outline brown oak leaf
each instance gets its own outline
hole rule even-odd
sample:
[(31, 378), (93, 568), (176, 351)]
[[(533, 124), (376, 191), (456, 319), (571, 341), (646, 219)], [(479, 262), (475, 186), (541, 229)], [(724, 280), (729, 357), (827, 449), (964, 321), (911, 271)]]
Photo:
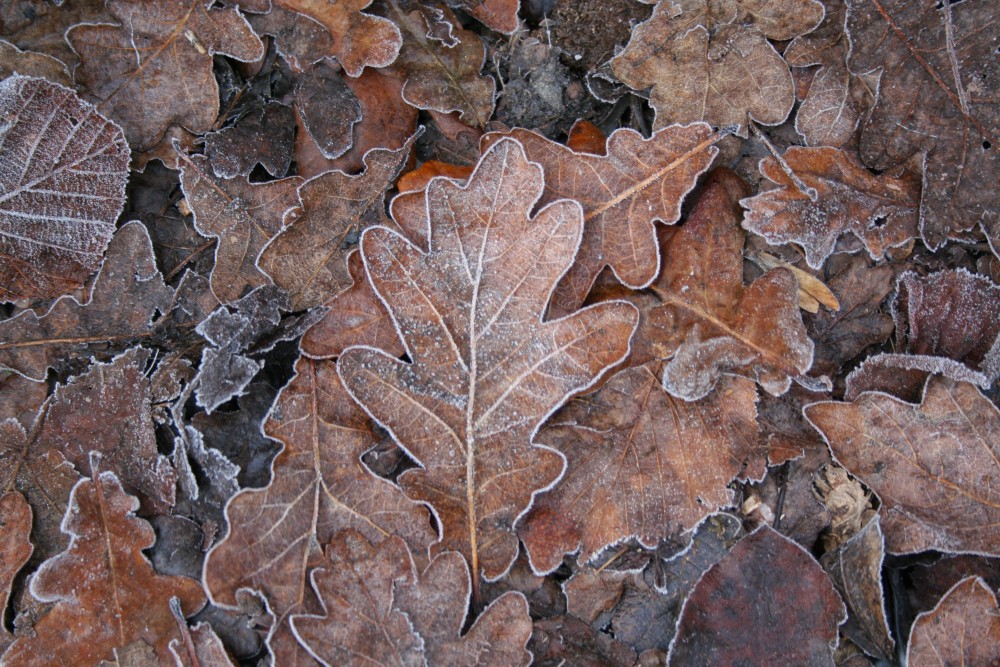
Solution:
[(805, 186), (814, 190), (810, 193), (803, 192), (773, 156), (763, 159), (759, 165), (760, 173), (779, 187), (740, 201), (747, 210), (743, 224), (744, 228), (762, 236), (772, 245), (796, 243), (803, 247), (808, 265), (818, 270), (833, 251), (839, 235), (851, 232), (863, 242), (873, 260), (881, 259), (889, 248), (906, 244), (918, 234), (919, 183), (913, 178), (896, 178), (887, 174), (873, 175), (855, 160), (850, 153), (832, 148), (812, 148), (790, 147), (783, 156), (787, 165)]
[(684, 604), (675, 638), (670, 647), (668, 664), (687, 665), (742, 664), (795, 664), (833, 667), (832, 647), (836, 644), (838, 626), (846, 616), (843, 603), (822, 568), (802, 547), (765, 525), (736, 544), (730, 552), (704, 574)]
[(341, 156), (351, 148), (353, 126), (362, 120), (362, 111), (360, 103), (342, 76), (339, 68), (327, 61), (321, 61), (298, 77), (295, 89), (295, 109), (303, 128), (324, 159), (331, 160)]
[(617, 373), (596, 393), (574, 399), (551, 418), (535, 438), (540, 442), (562, 452), (567, 459), (567, 471), (557, 488), (541, 496), (518, 530), (536, 572), (550, 572), (562, 564), (564, 554), (579, 550), (579, 562), (589, 562), (609, 546), (634, 538), (649, 549), (694, 527), (708, 515), (735, 502), (729, 483), (735, 478), (762, 478), (766, 459), (756, 423), (756, 390), (752, 382), (743, 378), (726, 378), (711, 395), (693, 404), (670, 396), (661, 386), (661, 362), (652, 362)]
[(718, 151), (712, 144), (718, 139), (707, 125), (699, 123), (686, 126), (671, 126), (655, 133), (648, 140), (632, 129), (621, 129), (608, 136), (604, 155), (576, 151), (528, 130), (518, 129), (505, 133), (490, 133), (483, 141), (484, 148), (507, 135), (522, 142), (529, 159), (542, 165), (545, 175), (545, 188), (540, 204), (544, 205), (561, 198), (570, 198), (579, 202), (584, 208), (585, 231), (577, 259), (557, 288), (551, 314), (560, 315), (576, 310), (584, 301), (595, 279), (605, 266), (610, 266), (621, 282), (633, 289), (645, 287), (653, 281), (661, 266), (653, 221), (672, 224), (680, 218), (682, 201), (702, 173), (707, 171)]
[(543, 192), (542, 167), (527, 161), (521, 144), (507, 138), (494, 145), (482, 158), (465, 187), (449, 179), (434, 179), (426, 191), (426, 216), (433, 220), (427, 253), (387, 228), (370, 228), (362, 238), (362, 253), (370, 280), (392, 315), (413, 363), (406, 363), (373, 348), (350, 348), (341, 355), (337, 368), (348, 390), (422, 467), (401, 474), (398, 482), (410, 497), (430, 504), (440, 522), (442, 539), (436, 550), (457, 550), (470, 560), (477, 596), (479, 575), (493, 581), (508, 571), (519, 549), (513, 526), (530, 505), (535, 494), (555, 483), (565, 467), (561, 454), (534, 445), (531, 439), (541, 422), (571, 395), (593, 384), (608, 368), (625, 357), (638, 316), (633, 306), (619, 302), (599, 304), (557, 321), (542, 320), (554, 284), (571, 263), (584, 228), (579, 204), (565, 200), (548, 205), (533, 219), (527, 216)]
[(138, 222), (131, 222), (120, 228), (111, 241), (106, 258), (93, 284), (91, 298), (83, 304), (71, 296), (60, 297), (41, 317), (30, 309), (0, 323), (0, 365), (39, 382), (45, 379), (47, 369), (58, 361), (85, 354), (89, 343), (111, 343), (117, 346), (129, 341), (139, 341), (152, 336), (151, 320), (155, 312), (165, 313), (169, 310), (173, 293), (164, 283), (156, 266), (151, 242), (144, 226)]
[(996, 595), (980, 577), (967, 577), (948, 591), (933, 610), (922, 613), (915, 619), (910, 635), (907, 651), (907, 663), (912, 667), (927, 667), (941, 665), (1000, 665), (1000, 611)]
[(675, 123), (703, 121), (717, 127), (736, 125), (740, 136), (747, 137), (748, 116), (765, 125), (779, 125), (788, 115), (794, 103), (794, 88), (787, 64), (767, 39), (786, 40), (810, 31), (819, 24), (824, 14), (823, 6), (813, 0), (766, 0), (755, 2), (733, 0), (693, 1), (660, 0), (649, 20), (636, 27), (625, 50), (611, 61), (612, 71), (621, 81), (638, 90), (652, 87), (650, 102), (656, 112), (654, 130)]
[(887, 552), (894, 553), (913, 553), (930, 549), (997, 555), (1000, 551), (1000, 464), (1000, 411), (972, 385), (933, 376), (928, 380), (920, 406), (911, 404), (878, 392), (865, 392), (852, 403), (820, 402), (805, 407), (806, 417), (822, 432), (835, 458), (880, 496)]
[(207, 157), (195, 155), (181, 157), (181, 185), (188, 205), (193, 212), (195, 229), (204, 236), (217, 239), (214, 266), (210, 279), (212, 291), (221, 303), (231, 303), (256, 288), (270, 283), (268, 277), (257, 268), (256, 261), (265, 245), (281, 230), (284, 214), (299, 204), (297, 188), (304, 182), (299, 176), (260, 183), (251, 183), (246, 177), (220, 178), (214, 175)]
[(994, 5), (990, 0), (938, 4), (933, 0), (848, 0), (847, 27), (851, 37), (850, 66), (857, 74), (881, 69), (877, 102), (865, 121), (860, 142), (860, 155), (867, 166), (883, 171), (900, 164), (917, 154), (923, 154), (923, 183), (921, 203), (921, 235), (931, 250), (981, 224), (995, 246), (1000, 240), (1000, 217), (996, 203), (995, 185), (1000, 175), (1000, 154), (997, 143), (1000, 138), (1000, 106), (992, 93), (1000, 87), (1000, 72), (995, 63), (995, 42), (1000, 36)]
[(339, 530), (353, 527), (376, 542), (390, 535), (402, 536), (419, 556), (435, 538), (425, 510), (405, 497), (395, 485), (372, 474), (359, 458), (380, 441), (372, 424), (345, 392), (332, 363), (302, 358), (296, 363), (296, 377), (282, 390), (263, 428), (266, 434), (281, 441), (284, 447), (272, 464), (273, 479), (267, 488), (242, 490), (225, 507), (230, 532), (207, 556), (204, 574), (205, 584), (215, 604), (237, 608), (237, 591), (246, 587), (263, 593), (275, 618), (267, 642), (278, 664), (297, 664), (295, 660), (311, 661), (290, 631), (289, 615), (320, 612), (319, 602), (307, 587), (310, 571), (323, 562), (322, 544), (328, 544)]
[(0, 611), (0, 631), (0, 656), (14, 639), (13, 635), (7, 631), (7, 621), (4, 617), (15, 577), (31, 556), (33, 547), (29, 539), (32, 525), (32, 513), (29, 505), (21, 494), (15, 491), (0, 494)]
[(53, 83), (72, 88), (72, 80), (66, 65), (61, 61), (51, 56), (27, 50), (22, 50), (4, 39), (0, 39), (0, 79), (5, 79), (17, 73), (26, 76), (43, 78)]
[(272, 176), (281, 177), (288, 173), (291, 164), (295, 130), (294, 114), (291, 108), (277, 102), (269, 102), (259, 107), (254, 108), (232, 125), (206, 135), (204, 139), (205, 153), (208, 157), (215, 175), (222, 178), (248, 177), (258, 163)]
[(500, 33), (511, 34), (517, 30), (519, 24), (518, 15), (520, 0), (461, 0), (457, 4), (487, 27)]
[(0, 301), (60, 296), (77, 288), (98, 268), (125, 200), (125, 188), (130, 154), (121, 129), (79, 98), (72, 90), (40, 79), (14, 75), (0, 82), (0, 147)]
[(120, 123), (133, 151), (153, 147), (170, 125), (180, 125), (195, 133), (211, 130), (219, 111), (219, 89), (212, 71), (212, 55), (221, 54), (243, 61), (254, 61), (264, 56), (263, 44), (236, 8), (209, 7), (201, 0), (107, 0), (106, 9), (120, 24), (78, 25), (67, 31), (66, 38), (81, 60), (73, 75), (100, 111)]
[(205, 596), (198, 582), (184, 577), (158, 575), (141, 551), (154, 545), (154, 531), (147, 522), (134, 516), (139, 500), (126, 494), (114, 473), (104, 470), (90, 479), (83, 479), (74, 487), (63, 528), (71, 538), (66, 550), (43, 563), (32, 579), (30, 589), (32, 596), (41, 602), (55, 603), (51, 610), (35, 622), (33, 635), (18, 638), (3, 657), (4, 667), (61, 664), (89, 665), (114, 658), (114, 650), (137, 641), (147, 642), (155, 651), (158, 664), (167, 667), (175, 664), (168, 644), (180, 635), (177, 623), (169, 608), (170, 598), (179, 597), (184, 615), (191, 616), (205, 605)]

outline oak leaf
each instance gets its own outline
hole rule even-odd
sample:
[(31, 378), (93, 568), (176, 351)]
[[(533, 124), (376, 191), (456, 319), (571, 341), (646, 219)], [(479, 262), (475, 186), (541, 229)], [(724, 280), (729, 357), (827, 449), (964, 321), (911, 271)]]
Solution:
[(557, 287), (552, 314), (559, 315), (576, 310), (583, 302), (600, 271), (607, 265), (624, 284), (633, 289), (645, 287), (653, 281), (661, 266), (653, 221), (672, 224), (680, 218), (682, 200), (711, 164), (719, 150), (712, 145), (717, 138), (707, 125), (699, 123), (686, 126), (671, 126), (655, 133), (648, 140), (632, 129), (621, 129), (608, 136), (604, 155), (576, 151), (528, 130), (516, 129), (506, 133), (488, 134), (483, 141), (484, 148), (507, 135), (521, 142), (529, 159), (542, 165), (545, 175), (545, 188), (540, 204), (544, 205), (561, 198), (571, 198), (583, 205), (585, 226), (584, 235), (576, 261)]
[(290, 615), (320, 612), (319, 602), (307, 587), (310, 571), (323, 562), (322, 544), (327, 544), (340, 529), (355, 528), (376, 542), (391, 534), (404, 538), (418, 556), (435, 539), (425, 510), (402, 495), (397, 487), (371, 473), (359, 458), (379, 441), (373, 426), (344, 390), (332, 363), (301, 359), (296, 363), (296, 377), (282, 390), (263, 428), (266, 434), (281, 441), (284, 447), (272, 464), (273, 477), (267, 488), (242, 490), (227, 504), (226, 513), (230, 527), (227, 536), (208, 553), (203, 578), (214, 603), (236, 608), (238, 590), (248, 588), (262, 592), (275, 619), (267, 638), (270, 650), (280, 664), (293, 664), (293, 660), (309, 659), (290, 631)]
[(475, 18), (492, 30), (509, 35), (515, 32), (519, 26), (518, 13), (520, 0), (461, 0), (457, 4)]
[(72, 82), (68, 69), (63, 62), (49, 55), (21, 49), (4, 39), (0, 39), (0, 79), (5, 79), (15, 74), (46, 79), (52, 83), (71, 88)]
[(32, 525), (32, 513), (29, 505), (23, 496), (15, 491), (0, 494), (0, 609), (4, 610), (0, 615), (0, 656), (15, 637), (7, 630), (7, 621), (4, 617), (15, 577), (31, 556), (33, 547), (29, 539)]
[(248, 177), (258, 163), (271, 175), (279, 178), (287, 174), (291, 164), (295, 130), (294, 115), (290, 108), (277, 102), (270, 102), (250, 111), (233, 125), (205, 135), (205, 155), (209, 158), (214, 174), (220, 178), (230, 179), (239, 176)]
[(850, 67), (857, 74), (881, 69), (877, 102), (865, 120), (859, 147), (863, 162), (872, 169), (885, 170), (903, 163), (915, 155), (923, 155), (923, 178), (920, 231), (925, 242), (932, 250), (981, 224), (996, 248), (1000, 238), (1000, 227), (994, 187), (1000, 175), (1000, 154), (997, 149), (1000, 108), (991, 92), (1000, 86), (995, 60), (995, 43), (999, 36), (993, 3), (988, 0), (938, 4), (933, 0), (848, 0), (847, 28), (851, 36)]
[(209, 7), (201, 0), (146, 0), (107, 0), (106, 9), (120, 24), (76, 25), (66, 32), (66, 38), (81, 60), (73, 75), (100, 111), (120, 123), (133, 150), (145, 150), (155, 145), (170, 125), (180, 125), (195, 133), (211, 130), (219, 111), (219, 89), (212, 71), (212, 56), (219, 53), (241, 61), (254, 61), (264, 56), (263, 44), (236, 8)]
[(766, 459), (756, 423), (756, 390), (752, 382), (744, 378), (724, 379), (711, 395), (693, 404), (670, 396), (661, 386), (662, 363), (651, 362), (643, 366), (630, 368), (614, 376), (596, 393), (572, 400), (549, 420), (535, 439), (561, 452), (567, 459), (567, 471), (557, 488), (540, 497), (518, 531), (536, 571), (548, 573), (562, 564), (564, 554), (579, 550), (578, 561), (589, 562), (609, 546), (634, 538), (647, 549), (694, 528), (709, 514), (734, 503), (733, 491), (727, 487), (734, 478), (762, 478)]
[(339, 68), (326, 61), (320, 61), (298, 77), (295, 89), (295, 109), (303, 127), (324, 158), (330, 160), (341, 156), (351, 148), (353, 126), (362, 120), (362, 111), (360, 103), (341, 75)]
[(40, 79), (13, 75), (0, 82), (0, 116), (4, 118), (0, 138), (0, 301), (60, 296), (77, 288), (99, 267), (104, 252), (114, 232), (116, 220), (124, 204), (130, 152), (120, 129), (69, 89)]
[(426, 214), (433, 222), (426, 254), (386, 227), (367, 230), (360, 244), (368, 275), (400, 331), (412, 363), (406, 363), (375, 349), (354, 347), (341, 354), (337, 368), (348, 390), (422, 467), (402, 474), (398, 481), (408, 496), (432, 505), (441, 526), (442, 540), (435, 549), (459, 551), (469, 559), (477, 592), (479, 575), (493, 581), (507, 572), (518, 551), (513, 526), (530, 505), (535, 494), (555, 483), (565, 467), (561, 454), (534, 445), (531, 439), (542, 421), (571, 395), (593, 384), (605, 370), (625, 357), (637, 319), (634, 307), (620, 302), (603, 303), (554, 322), (542, 320), (554, 284), (570, 265), (581, 238), (583, 223), (579, 205), (568, 200), (548, 205), (533, 220), (527, 216), (543, 192), (542, 167), (527, 161), (520, 143), (508, 138), (495, 144), (482, 158), (465, 187), (447, 179), (434, 179), (428, 188)]
[(836, 459), (880, 496), (887, 552), (894, 553), (913, 553), (930, 549), (997, 555), (1000, 550), (1000, 503), (997, 498), (1000, 481), (1000, 411), (972, 385), (933, 376), (927, 382), (920, 406), (910, 404), (878, 392), (865, 392), (852, 403), (820, 402), (805, 407), (805, 415), (822, 433)]
[(93, 479), (83, 479), (74, 487), (63, 528), (71, 537), (67, 550), (44, 562), (32, 579), (30, 589), (32, 596), (42, 602), (54, 603), (52, 609), (34, 624), (34, 635), (18, 638), (0, 660), (3, 666), (66, 664), (91, 665), (114, 656), (114, 650), (136, 641), (144, 641), (154, 648), (158, 665), (175, 665), (168, 643), (179, 636), (177, 622), (169, 608), (170, 598), (179, 597), (185, 615), (193, 615), (205, 604), (205, 596), (198, 582), (184, 577), (158, 575), (141, 551), (155, 542), (153, 530), (147, 522), (134, 516), (139, 500), (126, 494), (113, 472), (96, 472)]
[(1000, 610), (996, 596), (980, 577), (968, 577), (958, 583), (946, 593), (933, 610), (922, 613), (915, 619), (910, 635), (907, 651), (907, 663), (913, 667), (921, 667), (935, 665), (994, 665), (1000, 663)]
[(858, 163), (848, 152), (832, 148), (812, 148), (790, 147), (783, 156), (786, 163), (801, 183), (812, 189), (811, 193), (803, 192), (774, 157), (764, 158), (759, 165), (760, 173), (779, 187), (740, 201), (747, 210), (743, 224), (744, 228), (762, 236), (772, 245), (796, 243), (803, 247), (808, 265), (818, 270), (833, 251), (838, 237), (849, 232), (861, 239), (873, 260), (881, 259), (889, 248), (906, 244), (918, 234), (919, 183), (911, 178), (896, 178), (886, 174), (875, 176)]

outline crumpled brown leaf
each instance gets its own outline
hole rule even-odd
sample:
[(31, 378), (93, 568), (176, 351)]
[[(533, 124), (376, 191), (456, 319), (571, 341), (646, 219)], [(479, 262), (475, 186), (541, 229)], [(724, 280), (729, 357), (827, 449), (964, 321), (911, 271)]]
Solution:
[(980, 577), (967, 577), (950, 589), (933, 610), (920, 614), (914, 622), (907, 647), (907, 663), (913, 667), (940, 665), (994, 665), (1000, 663), (1000, 609), (995, 595)]
[(4, 491), (0, 498), (0, 610), (4, 610), (0, 615), (0, 656), (15, 638), (7, 629), (7, 621), (4, 617), (7, 608), (12, 585), (15, 577), (31, 556), (33, 547), (29, 539), (32, 525), (32, 513), (29, 505), (21, 493)]
[(31, 580), (30, 591), (37, 600), (54, 604), (51, 610), (35, 623), (33, 635), (18, 638), (3, 657), (4, 666), (67, 664), (93, 664), (104, 659), (113, 659), (113, 651), (136, 641), (144, 641), (154, 648), (159, 664), (165, 667), (175, 665), (168, 643), (179, 636), (178, 625), (167, 604), (172, 597), (179, 597), (184, 615), (191, 616), (205, 604), (205, 596), (199, 583), (188, 578), (158, 575), (141, 551), (154, 544), (154, 533), (149, 524), (133, 515), (139, 500), (126, 494), (114, 473), (104, 471), (80, 482), (74, 487), (63, 528), (71, 537), (70, 545), (65, 551), (43, 563)]
[(504, 575), (519, 549), (512, 527), (529, 507), (535, 494), (556, 482), (565, 466), (561, 454), (531, 444), (540, 422), (572, 394), (594, 383), (607, 368), (625, 357), (636, 322), (635, 308), (622, 302), (603, 303), (557, 321), (541, 321), (548, 298), (558, 278), (571, 263), (584, 226), (578, 203), (561, 201), (544, 208), (533, 220), (527, 216), (543, 190), (541, 167), (528, 162), (520, 143), (506, 138), (487, 151), (465, 187), (447, 179), (434, 179), (427, 190), (425, 215), (434, 221), (426, 254), (386, 227), (367, 230), (360, 245), (369, 277), (397, 325), (413, 363), (406, 363), (375, 349), (354, 347), (341, 354), (337, 368), (351, 394), (421, 466), (398, 478), (408, 496), (432, 505), (441, 526), (442, 538), (436, 550), (458, 550), (471, 562), (475, 591), (480, 574), (490, 581)]
[(740, 201), (746, 212), (743, 228), (763, 236), (772, 246), (795, 242), (804, 248), (807, 264), (818, 270), (832, 252), (839, 236), (849, 232), (862, 240), (872, 259), (880, 260), (889, 248), (905, 244), (918, 234), (919, 183), (911, 177), (896, 178), (887, 174), (873, 175), (856, 161), (851, 153), (833, 148), (812, 148), (790, 147), (783, 156), (787, 165), (806, 187), (813, 188), (815, 198), (799, 189), (775, 158), (767, 157), (759, 165), (760, 173), (779, 187)]
[(221, 54), (243, 61), (257, 60), (264, 55), (263, 44), (236, 8), (209, 7), (201, 0), (107, 0), (106, 9), (120, 24), (78, 25), (67, 31), (66, 38), (81, 59), (73, 75), (100, 111), (121, 124), (132, 149), (137, 151), (153, 147), (170, 125), (180, 125), (195, 133), (211, 130), (219, 111), (219, 91), (212, 69), (212, 55)]
[(124, 203), (130, 153), (121, 129), (68, 89), (45, 80), (15, 75), (0, 81), (0, 142), (4, 148), (0, 154), (0, 301), (60, 296), (79, 287), (99, 266)]
[(1000, 467), (1000, 411), (972, 385), (933, 376), (928, 380), (920, 406), (910, 404), (878, 392), (866, 392), (851, 403), (819, 402), (805, 407), (805, 415), (822, 433), (838, 461), (880, 496), (882, 503), (882, 523), (888, 553), (913, 553), (930, 549), (997, 555), (1000, 551)]

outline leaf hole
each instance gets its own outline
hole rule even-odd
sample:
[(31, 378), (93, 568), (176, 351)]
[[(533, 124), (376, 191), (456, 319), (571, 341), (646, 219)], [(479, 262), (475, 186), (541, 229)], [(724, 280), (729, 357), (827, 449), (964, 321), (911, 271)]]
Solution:
[(872, 220), (871, 220), (868, 226), (870, 230), (883, 228), (887, 222), (887, 218), (884, 216), (877, 216)]
[(987, 150), (991, 149), (992, 145), (990, 141), (986, 140), (982, 141), (982, 146), (983, 150)]

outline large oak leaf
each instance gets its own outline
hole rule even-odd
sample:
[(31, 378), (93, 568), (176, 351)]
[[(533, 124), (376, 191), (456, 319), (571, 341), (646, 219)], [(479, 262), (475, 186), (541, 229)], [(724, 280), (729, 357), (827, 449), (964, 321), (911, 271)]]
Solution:
[(567, 201), (552, 203), (532, 219), (527, 216), (543, 192), (542, 167), (528, 162), (519, 143), (507, 138), (486, 152), (465, 187), (443, 177), (431, 181), (426, 197), (431, 233), (426, 253), (387, 228), (368, 229), (360, 243), (368, 275), (398, 327), (413, 363), (406, 363), (372, 348), (350, 348), (340, 357), (338, 369), (349, 391), (379, 423), (383, 424), (422, 467), (403, 473), (398, 482), (409, 496), (430, 504), (441, 524), (442, 541), (437, 548), (459, 551), (470, 560), (475, 583), (480, 574), (491, 581), (506, 573), (519, 549), (513, 526), (530, 505), (535, 494), (555, 483), (565, 466), (561, 454), (532, 444), (535, 429), (569, 396), (593, 384), (606, 369), (626, 356), (637, 319), (635, 308), (620, 302), (603, 303), (554, 322), (542, 320), (553, 287), (572, 262), (581, 237), (583, 224), (580, 205)]
[(883, 525), (888, 553), (912, 553), (931, 549), (999, 555), (1000, 547), (1000, 411), (972, 385), (935, 376), (928, 380), (920, 406), (910, 404), (878, 392), (867, 392), (851, 403), (821, 402), (805, 407), (806, 417), (822, 432), (836, 458), (880, 496), (883, 504)]

